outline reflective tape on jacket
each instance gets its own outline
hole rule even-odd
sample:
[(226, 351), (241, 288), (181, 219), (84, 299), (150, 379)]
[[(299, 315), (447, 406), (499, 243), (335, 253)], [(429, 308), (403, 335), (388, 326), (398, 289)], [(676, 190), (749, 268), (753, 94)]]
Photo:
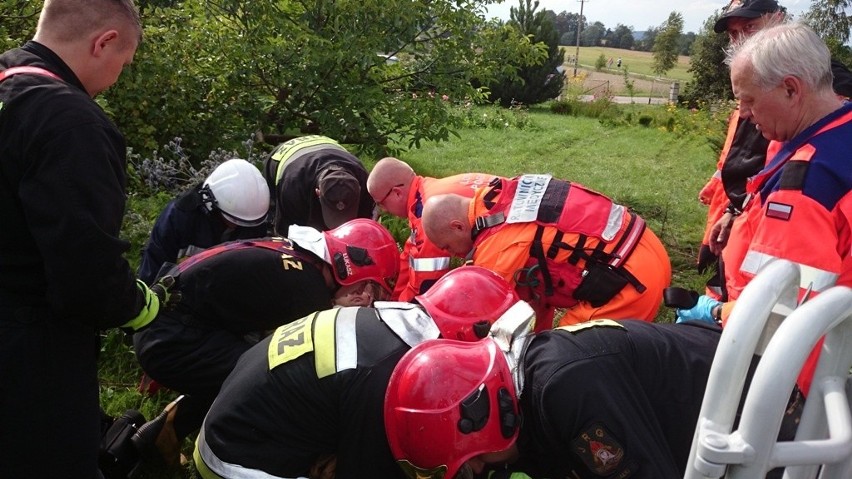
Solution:
[(193, 456), (196, 467), (203, 479), (308, 479), (302, 476), (296, 477), (285, 477), (272, 475), (257, 469), (253, 469), (223, 461), (215, 455), (206, 443), (204, 436), (204, 428), (203, 426), (196, 441), (196, 447)]
[[(839, 275), (835, 273), (810, 266), (800, 263), (796, 263), (800, 269), (800, 280), (799, 287), (806, 290), (809, 289), (816, 293), (822, 292), (836, 284)], [(756, 275), (761, 269), (774, 260), (782, 258), (751, 250), (747, 253), (742, 263), (740, 270), (751, 275)]]
[(410, 257), (409, 260), (410, 269), (416, 272), (425, 272), (448, 271), (450, 268), (451, 259), (448, 255), (447, 257), (418, 258)]
[(335, 308), (314, 314), (280, 327), (273, 333), (268, 352), (269, 370), (273, 369), (308, 353), (314, 352), (316, 373), (318, 378), (330, 376), (340, 371), (357, 368), (358, 348), (355, 331), (356, 325), (356, 317), (361, 308)]
[(274, 183), (276, 186), (283, 176), (287, 165), (291, 164), (294, 160), (312, 152), (328, 149), (332, 149), (347, 152), (347, 150), (334, 140), (320, 135), (310, 135), (292, 139), (276, 147), (268, 158), (269, 164), (265, 169), (270, 175), (273, 168), (275, 172)]

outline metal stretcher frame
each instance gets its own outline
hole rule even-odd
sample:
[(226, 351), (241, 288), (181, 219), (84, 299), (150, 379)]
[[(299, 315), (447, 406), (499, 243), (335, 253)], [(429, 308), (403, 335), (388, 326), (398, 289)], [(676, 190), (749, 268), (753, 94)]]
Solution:
[[(799, 268), (787, 261), (776, 261), (765, 268), (743, 291), (722, 334), (711, 371), (684, 479), (713, 478), (762, 478), (771, 468), (788, 466), (783, 477), (787, 479), (819, 478), (824, 479), (852, 479), (852, 419), (849, 392), (852, 388), (849, 374), (852, 363), (852, 289), (837, 285), (796, 309), (799, 279)], [(776, 442), (788, 398), (801, 368), (811, 351), (824, 335), (825, 340), (795, 441)], [(762, 358), (754, 374), (737, 430), (731, 430), (752, 355), (762, 353)]]

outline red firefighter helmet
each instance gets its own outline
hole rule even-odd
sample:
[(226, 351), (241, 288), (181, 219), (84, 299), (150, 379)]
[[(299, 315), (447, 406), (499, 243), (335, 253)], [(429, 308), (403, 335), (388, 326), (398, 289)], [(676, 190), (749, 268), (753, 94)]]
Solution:
[(486, 336), (493, 322), (521, 299), (509, 283), (492, 271), (479, 266), (464, 266), (452, 270), (441, 278), (428, 290), (415, 298), (426, 310), (435, 322), (444, 338), (466, 341), (475, 341)]
[(350, 285), (365, 280), (372, 280), (378, 283), (388, 294), (392, 293), (399, 270), (399, 249), (394, 239), (388, 230), (374, 220), (359, 218), (347, 222), (334, 229), (324, 232), (324, 234), (335, 279), (340, 285)]
[(393, 455), (402, 468), (412, 477), (451, 479), (468, 460), (480, 454), (503, 451), (512, 446), (517, 438), (520, 421), (517, 398), (511, 373), (506, 358), (490, 337), (476, 342), (466, 342), (443, 339), (430, 340), (420, 344), (405, 354), (394, 370), (389, 382), (384, 405), (384, 418), (387, 436)]

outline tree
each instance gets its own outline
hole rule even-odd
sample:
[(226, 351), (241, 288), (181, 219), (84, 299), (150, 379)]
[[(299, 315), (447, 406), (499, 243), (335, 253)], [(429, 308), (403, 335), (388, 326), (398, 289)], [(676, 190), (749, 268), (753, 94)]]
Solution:
[(41, 3), (28, 0), (0, 0), (0, 52), (20, 46), (28, 39), (33, 36), (37, 19), (41, 8)]
[(585, 28), (581, 33), (581, 46), (600, 46), (606, 32), (604, 24), (600, 22), (594, 22)]
[(660, 32), (660, 27), (654, 27), (650, 26), (645, 30), (641, 39), (636, 42), (635, 46), (637, 50), (641, 51), (650, 52), (652, 49), (656, 40), (657, 36)]
[(702, 103), (722, 99), (733, 99), (730, 85), (729, 70), (724, 63), (725, 55), (724, 50), (729, 44), (727, 33), (718, 34), (713, 31), (713, 27), (718, 17), (718, 13), (707, 19), (692, 45), (689, 71), (692, 75), (692, 80), (686, 83), (680, 96), (682, 101), (686, 102), (690, 107), (695, 107)]
[(602, 52), (597, 58), (595, 62), (595, 70), (599, 72), (603, 70), (607, 65), (607, 59), (606, 57)]
[(557, 97), (561, 92), (564, 83), (561, 71), (556, 70), (564, 63), (564, 53), (559, 47), (558, 33), (552, 19), (544, 11), (536, 12), (539, 2), (530, 0), (519, 0), (519, 6), (510, 8), (510, 19), (507, 24), (517, 29), (519, 33), (526, 35), (531, 38), (534, 43), (543, 45), (547, 52), (547, 56), (535, 64), (518, 69), (517, 77), (505, 76), (491, 85), (491, 101), (499, 101), (503, 106), (508, 106), (515, 102), (526, 104), (536, 104)]
[(107, 106), (134, 147), (150, 149), (180, 135), (189, 151), (204, 152), (220, 147), (231, 148), (255, 132), (269, 145), (307, 134), (322, 134), (358, 148), (379, 153), (413, 147), (425, 140), (446, 140), (462, 120), (451, 114), (454, 103), (485, 100), (485, 92), (475, 84), (487, 85), (498, 75), (511, 78), (519, 68), (544, 58), (544, 46), (535, 46), (515, 29), (495, 21), (486, 22), (482, 13), (485, 0), (366, 0), (358, 2), (338, 2), (333, 0), (258, 2), (246, 0), (213, 0), (204, 2), (182, 2), (173, 7), (151, 7), (145, 18), (145, 42), (118, 86), (106, 93)]
[(832, 53), (833, 57), (843, 62), (848, 66), (852, 66), (852, 50), (848, 45), (850, 38), (850, 29), (852, 29), (852, 16), (846, 10), (852, 7), (852, 0), (814, 0), (809, 10), (805, 15), (804, 19), (825, 41)]
[(850, 29), (852, 29), (852, 16), (845, 11), (852, 6), (852, 0), (813, 0), (810, 9), (805, 15), (805, 21), (824, 39), (834, 39), (840, 44), (846, 43), (850, 38)]
[(657, 74), (662, 76), (676, 65), (678, 60), (678, 42), (682, 33), (683, 27), (683, 16), (678, 12), (672, 12), (666, 21), (661, 26), (660, 32), (657, 36), (652, 49), (653, 57), (652, 70)]
[(679, 55), (689, 56), (692, 45), (695, 41), (697, 35), (693, 32), (689, 32), (680, 36), (678, 42), (678, 51)]
[(568, 13), (564, 11), (557, 15), (556, 22), (556, 28), (559, 33), (560, 43), (567, 46), (576, 46), (578, 28), (582, 27), (581, 32), (586, 29), (587, 23), (585, 17), (575, 13)]
[(620, 24), (618, 24), (612, 33), (611, 40), (606, 45), (614, 48), (628, 49), (632, 48), (634, 41), (632, 27), (627, 26)]

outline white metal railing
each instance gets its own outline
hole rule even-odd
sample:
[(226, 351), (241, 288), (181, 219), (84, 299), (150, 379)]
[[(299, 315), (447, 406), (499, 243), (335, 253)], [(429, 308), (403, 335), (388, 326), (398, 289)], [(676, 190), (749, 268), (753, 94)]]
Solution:
[[(852, 289), (840, 286), (833, 287), (796, 309), (799, 279), (799, 268), (787, 261), (776, 261), (766, 267), (749, 285), (738, 300), (724, 331), (713, 363), (684, 478), (762, 478), (773, 467), (787, 466), (785, 479), (815, 478), (819, 472), (821, 479), (852, 479), (852, 421), (849, 398), (849, 372), (852, 365)], [(809, 354), (824, 335), (825, 341), (795, 440), (787, 442), (776, 441), (786, 406), (797, 377)], [(732, 430), (746, 375), (753, 355), (763, 353), (747, 393), (738, 430)]]

